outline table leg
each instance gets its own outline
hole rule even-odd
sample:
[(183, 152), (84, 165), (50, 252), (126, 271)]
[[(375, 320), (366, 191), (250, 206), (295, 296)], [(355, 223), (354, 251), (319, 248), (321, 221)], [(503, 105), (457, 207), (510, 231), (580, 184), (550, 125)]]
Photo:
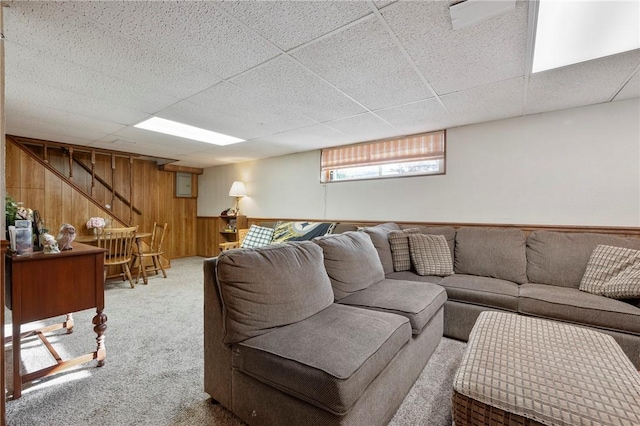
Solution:
[(73, 332), (74, 324), (73, 315), (72, 313), (68, 313), (66, 316), (66, 319), (64, 323), (63, 322), (63, 327), (66, 328), (67, 332), (67, 334), (69, 334)]
[(21, 397), (22, 380), (21, 377), (21, 359), (20, 336), (20, 321), (16, 321), (14, 317), (12, 326), (12, 330), (13, 370), (13, 400), (17, 399)]
[(107, 317), (102, 310), (97, 310), (96, 316), (93, 319), (92, 323), (95, 325), (94, 330), (97, 335), (96, 341), (97, 343), (96, 358), (98, 362), (98, 367), (104, 366), (105, 362), (106, 354), (106, 349), (104, 343), (104, 334), (107, 328)]

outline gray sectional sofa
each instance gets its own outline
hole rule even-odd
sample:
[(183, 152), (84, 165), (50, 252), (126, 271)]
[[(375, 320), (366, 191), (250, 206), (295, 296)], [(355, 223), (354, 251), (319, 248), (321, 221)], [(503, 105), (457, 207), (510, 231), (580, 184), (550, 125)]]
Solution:
[[(597, 233), (558, 232), (539, 230), (528, 233), (514, 227), (399, 226), (393, 222), (374, 226), (338, 225), (333, 230), (342, 234), (316, 238), (311, 242), (295, 242), (254, 249), (229, 251), (204, 262), (205, 293), (204, 322), (205, 391), (249, 424), (338, 424), (371, 425), (388, 423), (444, 335), (466, 341), (480, 312), (488, 310), (505, 311), (561, 321), (593, 328), (613, 336), (638, 369), (640, 365), (640, 303), (636, 300), (617, 300), (580, 291), (579, 286), (592, 253), (599, 244), (640, 250), (640, 239)], [(436, 235), (453, 262), (452, 274), (444, 276), (418, 275), (413, 266), (397, 272), (389, 234), (409, 229), (414, 233)]]
[(479, 313), (486, 310), (505, 311), (561, 321), (593, 328), (611, 335), (620, 345), (636, 367), (640, 369), (640, 303), (636, 300), (617, 300), (581, 291), (579, 287), (591, 254), (598, 245), (616, 246), (640, 250), (640, 238), (625, 238), (610, 234), (534, 231), (526, 235), (522, 230), (515, 228), (467, 227), (419, 227), (421, 233), (443, 235), (449, 244), (454, 261), (454, 275), (442, 277), (417, 275), (415, 270), (395, 271), (388, 236), (390, 232), (415, 226), (399, 226), (393, 222), (364, 229), (372, 239), (377, 250), (387, 278), (438, 284), (446, 289), (448, 299), (445, 305), (444, 336), (466, 341)]
[(251, 249), (230, 250), (204, 262), (204, 332), (205, 392), (249, 424), (300, 425), (384, 425), (391, 419), (439, 343), (443, 333), (445, 289), (435, 284), (386, 278), (381, 262), (369, 236), (361, 231), (315, 238), (313, 242), (296, 242)]

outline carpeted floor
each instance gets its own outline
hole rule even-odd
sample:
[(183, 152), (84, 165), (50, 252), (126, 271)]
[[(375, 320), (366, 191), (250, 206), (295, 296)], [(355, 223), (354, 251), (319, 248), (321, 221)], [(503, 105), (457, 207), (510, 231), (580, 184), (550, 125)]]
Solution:
[[(203, 295), (202, 258), (173, 259), (168, 279), (152, 276), (147, 287), (141, 284), (132, 290), (128, 283), (111, 280), (106, 283), (106, 312), (108, 319), (105, 342), (107, 351), (106, 365), (100, 369), (95, 366), (95, 361), (24, 386), (22, 398), (6, 402), (8, 425), (119, 425), (241, 425), (241, 421), (222, 407), (213, 405), (203, 389)], [(451, 425), (450, 402), (452, 378), (464, 351), (465, 343), (444, 338), (392, 421), (391, 425)], [(95, 313), (89, 310), (74, 314), (75, 328), (71, 335), (54, 332), (50, 340), (64, 360), (95, 350), (95, 336), (90, 322)], [(51, 364), (51, 357), (37, 338), (22, 342), (23, 365), (29, 372)], [(11, 334), (10, 311), (6, 311), (5, 335)], [(4, 348), (8, 365), (11, 360), (11, 350), (9, 344)], [(22, 330), (39, 327), (43, 323), (33, 323)], [(8, 387), (12, 379), (10, 373), (7, 378)]]

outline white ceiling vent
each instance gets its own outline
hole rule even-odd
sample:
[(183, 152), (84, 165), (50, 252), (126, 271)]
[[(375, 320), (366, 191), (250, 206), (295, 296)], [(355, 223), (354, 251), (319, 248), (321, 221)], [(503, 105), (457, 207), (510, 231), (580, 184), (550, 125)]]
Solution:
[(467, 0), (460, 3), (450, 6), (450, 12), (453, 30), (457, 30), (472, 25), (480, 21), (514, 10), (516, 5), (516, 0), (499, 0), (495, 1), (479, 0)]

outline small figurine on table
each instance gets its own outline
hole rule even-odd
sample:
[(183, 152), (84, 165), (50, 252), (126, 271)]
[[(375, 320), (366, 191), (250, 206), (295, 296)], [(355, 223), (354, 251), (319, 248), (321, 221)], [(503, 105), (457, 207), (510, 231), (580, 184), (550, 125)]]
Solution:
[(58, 243), (54, 237), (51, 234), (45, 233), (40, 237), (43, 248), (43, 252), (46, 254), (60, 253), (60, 250), (58, 246)]
[(70, 224), (63, 224), (60, 229), (57, 239), (58, 244), (60, 250), (71, 250), (72, 248), (71, 244), (76, 236), (76, 231), (74, 226)]

